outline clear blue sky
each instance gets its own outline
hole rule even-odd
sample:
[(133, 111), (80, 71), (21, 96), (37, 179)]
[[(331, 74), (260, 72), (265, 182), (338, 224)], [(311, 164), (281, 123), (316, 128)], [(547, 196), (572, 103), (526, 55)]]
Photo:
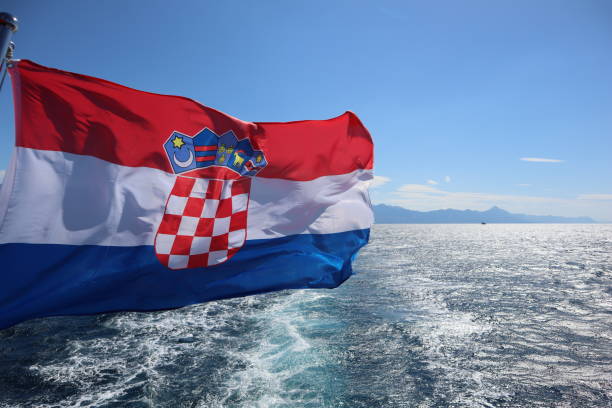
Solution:
[[(17, 45), (16, 57), (33, 60), (44, 65), (100, 77), (146, 91), (187, 96), (247, 121), (281, 121), (329, 118), (350, 109), (359, 115), (375, 139), (377, 187), (372, 190), (372, 200), (422, 210), (443, 208), (484, 209), (494, 205), (516, 212), (575, 216), (587, 215), (612, 222), (612, 2), (606, 0), (418, 1), (54, 1), (3, 0), (1, 8), (20, 18), (20, 29), (13, 39)], [(7, 168), (13, 137), (12, 102), (7, 83), (0, 95), (0, 136), (5, 147), (0, 149), (0, 169)], [(551, 159), (559, 161), (528, 161), (521, 158)]]

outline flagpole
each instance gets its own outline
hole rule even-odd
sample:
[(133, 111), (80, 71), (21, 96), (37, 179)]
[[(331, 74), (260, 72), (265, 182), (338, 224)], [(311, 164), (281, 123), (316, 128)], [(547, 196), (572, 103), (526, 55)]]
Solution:
[(2, 82), (0, 82), (0, 89), (1, 89), (4, 77), (7, 63), (9, 58), (12, 58), (12, 52), (14, 44), (10, 42), (13, 33), (17, 31), (18, 27), (18, 22), (17, 18), (9, 13), (4, 12), (0, 12), (0, 73), (2, 73)]

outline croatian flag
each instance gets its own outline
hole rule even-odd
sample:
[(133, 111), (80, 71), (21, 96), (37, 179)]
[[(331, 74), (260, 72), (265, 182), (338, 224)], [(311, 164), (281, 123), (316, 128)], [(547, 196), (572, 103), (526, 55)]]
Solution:
[(14, 93), (16, 120), (16, 147), (0, 193), (0, 328), (41, 316), (90, 314), (113, 311), (139, 311), (169, 309), (206, 301), (293, 288), (334, 288), (352, 275), (351, 261), (367, 242), (373, 217), (366, 187), (372, 178), (373, 148), (370, 134), (351, 111), (333, 119), (282, 123), (247, 123), (186, 98), (141, 92), (104, 80), (44, 67), (23, 59), (10, 68)]

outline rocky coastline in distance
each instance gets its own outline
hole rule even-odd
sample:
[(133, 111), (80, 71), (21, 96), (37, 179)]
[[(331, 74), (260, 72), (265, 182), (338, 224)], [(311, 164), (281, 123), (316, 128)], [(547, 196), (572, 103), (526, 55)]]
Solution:
[(484, 211), (447, 209), (428, 211), (415, 211), (396, 206), (392, 206), (384, 204), (373, 205), (375, 223), (382, 224), (437, 224), (472, 223), (596, 223), (596, 221), (589, 217), (577, 217), (543, 216), (511, 213), (496, 206)]

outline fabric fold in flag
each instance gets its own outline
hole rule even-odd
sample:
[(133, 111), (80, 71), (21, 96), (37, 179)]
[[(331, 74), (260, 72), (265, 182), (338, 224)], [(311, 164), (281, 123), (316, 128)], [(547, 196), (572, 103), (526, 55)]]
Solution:
[(353, 274), (351, 263), (360, 248), (367, 243), (373, 218), (367, 188), (373, 176), (373, 144), (368, 131), (351, 111), (332, 119), (280, 123), (243, 121), (183, 97), (146, 93), (104, 80), (50, 68), (22, 59), (10, 67), (15, 105), (16, 129), (15, 149), (0, 192), (0, 258), (2, 262), (0, 293), (0, 329), (36, 317), (170, 309), (207, 301), (287, 289), (336, 287)]

